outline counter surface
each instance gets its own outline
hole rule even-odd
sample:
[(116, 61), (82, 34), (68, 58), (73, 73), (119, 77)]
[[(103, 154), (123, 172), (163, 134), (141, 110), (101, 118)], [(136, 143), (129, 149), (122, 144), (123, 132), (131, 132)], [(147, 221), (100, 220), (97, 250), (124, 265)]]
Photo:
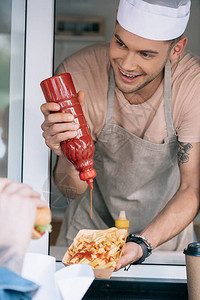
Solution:
[(98, 279), (94, 280), (92, 284), (88, 290), (83, 298), (84, 300), (95, 299), (93, 300), (111, 299), (116, 300), (133, 299), (154, 300), (152, 299), (167, 300), (188, 300), (187, 287), (186, 282), (182, 281), (172, 280), (160, 280), (140, 279), (132, 278), (132, 280), (129, 278), (128, 280), (123, 278), (119, 280), (119, 278), (111, 278), (110, 280), (106, 280)]

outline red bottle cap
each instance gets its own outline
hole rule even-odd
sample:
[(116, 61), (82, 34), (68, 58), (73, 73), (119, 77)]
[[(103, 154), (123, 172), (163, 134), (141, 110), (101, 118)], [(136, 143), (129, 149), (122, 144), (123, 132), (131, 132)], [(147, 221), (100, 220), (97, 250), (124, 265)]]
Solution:
[(87, 181), (87, 183), (91, 188), (92, 190), (93, 188), (93, 179), (96, 175), (96, 173), (95, 169), (93, 169), (83, 172), (79, 173), (79, 176), (81, 180), (86, 181)]

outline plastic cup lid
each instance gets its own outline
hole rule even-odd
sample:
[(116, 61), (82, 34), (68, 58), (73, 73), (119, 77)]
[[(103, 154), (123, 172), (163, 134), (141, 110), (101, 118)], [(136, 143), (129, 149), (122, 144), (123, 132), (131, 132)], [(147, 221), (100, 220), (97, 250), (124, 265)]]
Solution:
[(195, 256), (199, 256), (200, 258), (200, 242), (196, 242), (192, 243), (188, 244), (188, 245), (187, 249), (184, 249), (183, 253), (187, 255)]

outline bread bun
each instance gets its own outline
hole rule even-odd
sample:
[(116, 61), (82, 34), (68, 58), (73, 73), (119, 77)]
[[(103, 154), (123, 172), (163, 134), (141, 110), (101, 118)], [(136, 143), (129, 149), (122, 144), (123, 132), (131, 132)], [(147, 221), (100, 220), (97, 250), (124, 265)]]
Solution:
[(40, 207), (42, 208), (37, 208), (36, 212), (35, 225), (46, 225), (50, 223), (51, 221), (51, 211), (49, 207)]
[[(52, 216), (51, 215), (51, 211), (49, 207), (40, 207), (42, 208), (37, 208), (36, 212), (35, 225), (36, 226), (40, 225), (45, 226), (50, 224)], [(32, 235), (32, 239), (37, 239), (41, 237), (44, 233), (41, 233), (34, 228), (33, 227)]]

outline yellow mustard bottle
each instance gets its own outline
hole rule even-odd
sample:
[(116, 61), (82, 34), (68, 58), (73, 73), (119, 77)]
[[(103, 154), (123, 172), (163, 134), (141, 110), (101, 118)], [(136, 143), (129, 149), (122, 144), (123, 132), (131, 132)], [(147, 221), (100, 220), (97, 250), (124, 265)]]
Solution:
[(119, 217), (116, 221), (115, 219), (115, 227), (119, 229), (126, 229), (127, 231), (127, 235), (129, 232), (129, 221), (126, 217), (126, 215), (125, 211), (120, 211)]

